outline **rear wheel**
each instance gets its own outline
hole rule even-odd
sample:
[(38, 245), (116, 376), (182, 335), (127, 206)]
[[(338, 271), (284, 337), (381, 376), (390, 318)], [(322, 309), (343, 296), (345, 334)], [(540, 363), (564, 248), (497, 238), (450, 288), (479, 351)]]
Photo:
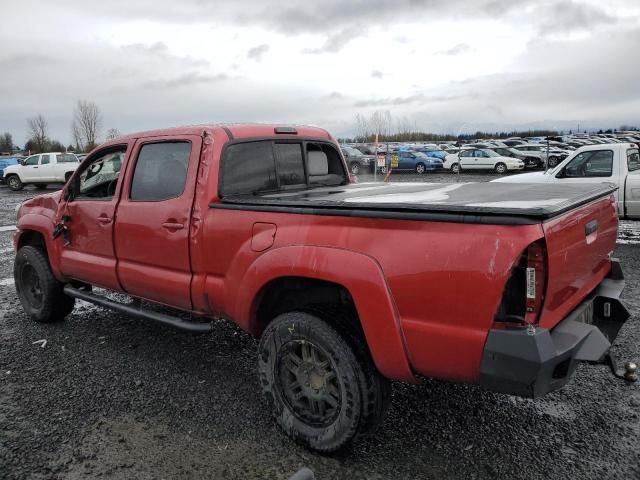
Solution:
[(383, 417), (390, 398), (390, 384), (376, 370), (361, 338), (339, 333), (333, 326), (316, 316), (301, 312), (288, 312), (277, 317), (269, 324), (261, 339), (259, 349), (259, 373), (262, 389), (271, 407), (276, 420), (285, 432), (304, 446), (322, 452), (332, 452), (344, 447), (358, 435), (366, 433), (379, 423)]
[(45, 323), (63, 320), (73, 309), (76, 300), (64, 294), (63, 284), (56, 279), (51, 270), (46, 254), (40, 249), (30, 246), (25, 246), (18, 251), (14, 264), (14, 280), (19, 299), (26, 313), (35, 321)]
[(503, 163), (500, 162), (495, 165), (495, 169), (496, 173), (501, 174), (503, 174), (507, 172), (507, 166)]
[(451, 167), (451, 172), (455, 174), (456, 174), (462, 171), (458, 163), (453, 163)]
[(351, 174), (356, 175), (358, 175), (360, 170), (360, 164), (357, 162), (351, 162), (350, 165), (350, 170)]
[(426, 169), (426, 166), (422, 163), (418, 163), (416, 166), (416, 173), (421, 174), (425, 173)]
[(552, 156), (548, 158), (547, 164), (549, 168), (553, 168), (557, 166), (559, 162), (559, 160), (557, 157), (553, 156)]
[(11, 190), (16, 191), (22, 190), (24, 188), (24, 184), (21, 182), (20, 178), (16, 175), (11, 175), (6, 179), (7, 184)]

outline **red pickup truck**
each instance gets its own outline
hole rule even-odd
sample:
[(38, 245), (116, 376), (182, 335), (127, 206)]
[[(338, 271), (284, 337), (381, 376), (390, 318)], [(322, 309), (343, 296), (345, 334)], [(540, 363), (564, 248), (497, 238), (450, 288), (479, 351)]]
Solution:
[[(566, 384), (579, 361), (602, 362), (629, 313), (619, 299), (624, 282), (619, 264), (613, 258), (618, 222), (612, 185), (443, 184), (415, 183), (353, 184), (338, 146), (325, 129), (255, 125), (206, 125), (146, 132), (112, 140), (98, 147), (85, 159), (62, 191), (36, 197), (20, 205), (15, 236), (15, 286), (26, 313), (37, 322), (59, 321), (71, 312), (77, 298), (146, 319), (194, 332), (209, 332), (211, 317), (226, 317), (260, 339), (257, 365), (262, 388), (280, 425), (289, 435), (310, 448), (326, 452), (337, 450), (379, 423), (390, 400), (390, 381), (418, 382), (421, 376), (475, 383), (495, 391), (535, 398)], [(149, 307), (149, 301), (191, 313), (191, 320)], [(102, 290), (121, 292), (146, 302), (117, 303)]]

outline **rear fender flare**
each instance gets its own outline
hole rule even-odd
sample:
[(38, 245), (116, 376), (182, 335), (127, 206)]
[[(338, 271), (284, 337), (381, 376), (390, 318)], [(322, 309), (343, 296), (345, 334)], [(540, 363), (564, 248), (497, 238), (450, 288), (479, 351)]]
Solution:
[(416, 381), (409, 363), (403, 334), (397, 309), (380, 265), (372, 257), (348, 250), (328, 247), (304, 246), (291, 246), (274, 249), (261, 256), (251, 264), (241, 281), (236, 300), (236, 318), (247, 322), (244, 326), (250, 332), (255, 333), (259, 330), (256, 318), (257, 301), (263, 288), (271, 281), (283, 277), (299, 276), (332, 282), (340, 285), (347, 289), (353, 299), (372, 357), (380, 373), (390, 379), (415, 383)]

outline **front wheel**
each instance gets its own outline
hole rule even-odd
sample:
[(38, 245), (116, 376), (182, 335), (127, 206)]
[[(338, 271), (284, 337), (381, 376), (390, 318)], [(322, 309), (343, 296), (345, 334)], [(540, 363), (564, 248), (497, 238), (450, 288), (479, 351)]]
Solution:
[(46, 254), (40, 249), (30, 246), (25, 246), (18, 251), (14, 264), (14, 280), (19, 299), (27, 315), (36, 322), (47, 323), (62, 320), (73, 310), (75, 299), (63, 294), (63, 284), (56, 279), (51, 270)]
[(11, 190), (16, 191), (22, 190), (24, 187), (24, 185), (20, 179), (17, 175), (12, 175), (7, 178), (7, 184)]
[(377, 372), (362, 340), (341, 335), (335, 328), (320, 318), (304, 312), (289, 312), (276, 317), (266, 329), (261, 339), (259, 349), (259, 375), (263, 392), (271, 406), (275, 419), (286, 433), (304, 446), (322, 452), (333, 452), (345, 446), (357, 435), (371, 430), (383, 418), (390, 395), (389, 382)]
[(548, 158), (547, 164), (549, 168), (553, 168), (557, 166), (559, 162), (559, 158), (553, 156)]
[(351, 162), (350, 165), (350, 173), (353, 175), (358, 175), (360, 170), (360, 164), (357, 162)]
[(425, 173), (426, 169), (426, 166), (422, 163), (418, 163), (416, 166), (416, 172), (417, 174), (421, 174)]
[(503, 163), (499, 163), (495, 165), (495, 169), (496, 173), (501, 174), (503, 174), (507, 172), (507, 166)]

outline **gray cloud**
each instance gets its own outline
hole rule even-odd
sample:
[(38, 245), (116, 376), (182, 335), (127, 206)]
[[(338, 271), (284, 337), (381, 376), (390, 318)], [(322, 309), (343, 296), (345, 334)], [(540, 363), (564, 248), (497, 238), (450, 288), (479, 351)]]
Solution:
[[(549, 119), (558, 125), (578, 119), (582, 125), (589, 122), (638, 123), (640, 119), (639, 62), (635, 61), (635, 46), (640, 44), (637, 15), (621, 21), (616, 15), (639, 9), (627, 0), (610, 0), (605, 4), (560, 0), (369, 0), (310, 2), (306, 0), (292, 0), (284, 4), (270, 0), (248, 0), (240, 6), (227, 2), (213, 7), (202, 0), (151, 0), (96, 2), (81, 0), (59, 0), (54, 6), (45, 0), (15, 3), (4, 15), (5, 24), (0, 31), (0, 91), (2, 95), (1, 131), (10, 130), (18, 142), (24, 141), (26, 118), (42, 112), (50, 122), (52, 136), (68, 144), (71, 111), (78, 98), (88, 98), (102, 107), (106, 124), (124, 132), (179, 124), (212, 121), (265, 121), (320, 124), (339, 136), (353, 134), (355, 113), (388, 108), (396, 118), (407, 116), (421, 128), (458, 129), (463, 123), (467, 128), (486, 129), (541, 123)], [(387, 35), (388, 44), (405, 52), (415, 50), (422, 62), (454, 63), (458, 58), (443, 58), (466, 50), (454, 42), (468, 42), (469, 52), (483, 54), (482, 49), (469, 36), (441, 45), (441, 56), (429, 58), (423, 47), (434, 39), (418, 40), (417, 34), (428, 33), (429, 22), (450, 22), (452, 32), (468, 19), (482, 23), (489, 18), (503, 26), (520, 27), (526, 49), (520, 58), (507, 57), (504, 65), (492, 66), (493, 75), (483, 76), (484, 68), (474, 68), (426, 79), (419, 74), (409, 78), (394, 74), (393, 81), (377, 82), (373, 71), (392, 72), (394, 58), (367, 59), (373, 55), (365, 42), (356, 41), (360, 36)], [(250, 51), (268, 43), (274, 32), (289, 37), (290, 50), (272, 47), (267, 55), (261, 54), (260, 75), (245, 77), (252, 68)], [(174, 36), (190, 30), (198, 41), (200, 31), (230, 29), (229, 46), (177, 41)], [(293, 81), (282, 74), (283, 64), (289, 61), (320, 66), (310, 80)], [(354, 67), (339, 71), (332, 65), (347, 45)], [(397, 25), (423, 23), (425, 31), (406, 31)], [(322, 53), (322, 57), (299, 58), (300, 51), (306, 47), (308, 53)], [(29, 30), (20, 25), (23, 18), (31, 18)], [(47, 24), (46, 19), (55, 16), (62, 21)], [(32, 18), (27, 15), (36, 8), (40, 13)], [(568, 39), (563, 33), (581, 32)], [(500, 55), (500, 45), (495, 45), (495, 55)]]
[(334, 34), (330, 34), (323, 45), (318, 48), (308, 48), (303, 50), (304, 53), (316, 54), (331, 53), (335, 53), (339, 51), (351, 41), (359, 36), (363, 35), (364, 31), (363, 29), (357, 27), (355, 28), (350, 28), (344, 29)]
[(53, 65), (59, 64), (61, 61), (52, 56), (35, 53), (21, 53), (4, 58), (0, 58), (0, 69), (17, 69), (22, 68), (47, 67)]
[(342, 100), (346, 97), (344, 95), (336, 91), (334, 91), (329, 94), (323, 97), (324, 99), (331, 100)]
[(578, 31), (588, 31), (595, 27), (602, 25), (613, 25), (619, 22), (620, 18), (610, 14), (603, 8), (592, 5), (569, 0), (570, 1), (557, 2), (544, 4), (537, 8), (537, 13), (541, 19), (539, 29), (542, 34), (560, 34)]
[(448, 49), (437, 52), (436, 51), (436, 55), (455, 56), (463, 54), (468, 53), (471, 49), (470, 45), (463, 43), (459, 43)]
[(270, 46), (266, 44), (262, 44), (257, 46), (250, 49), (247, 53), (247, 58), (252, 59), (257, 61), (261, 61), (264, 54), (269, 51)]
[(208, 84), (228, 80), (229, 78), (228, 74), (221, 73), (213, 75), (206, 75), (196, 72), (189, 72), (174, 78), (168, 79), (158, 79), (149, 81), (142, 84), (142, 88), (176, 88), (200, 84)]
[(140, 43), (136, 43), (124, 45), (121, 47), (125, 50), (140, 52), (165, 56), (169, 54), (169, 50), (167, 46), (164, 42), (158, 41), (151, 45), (147, 45)]

